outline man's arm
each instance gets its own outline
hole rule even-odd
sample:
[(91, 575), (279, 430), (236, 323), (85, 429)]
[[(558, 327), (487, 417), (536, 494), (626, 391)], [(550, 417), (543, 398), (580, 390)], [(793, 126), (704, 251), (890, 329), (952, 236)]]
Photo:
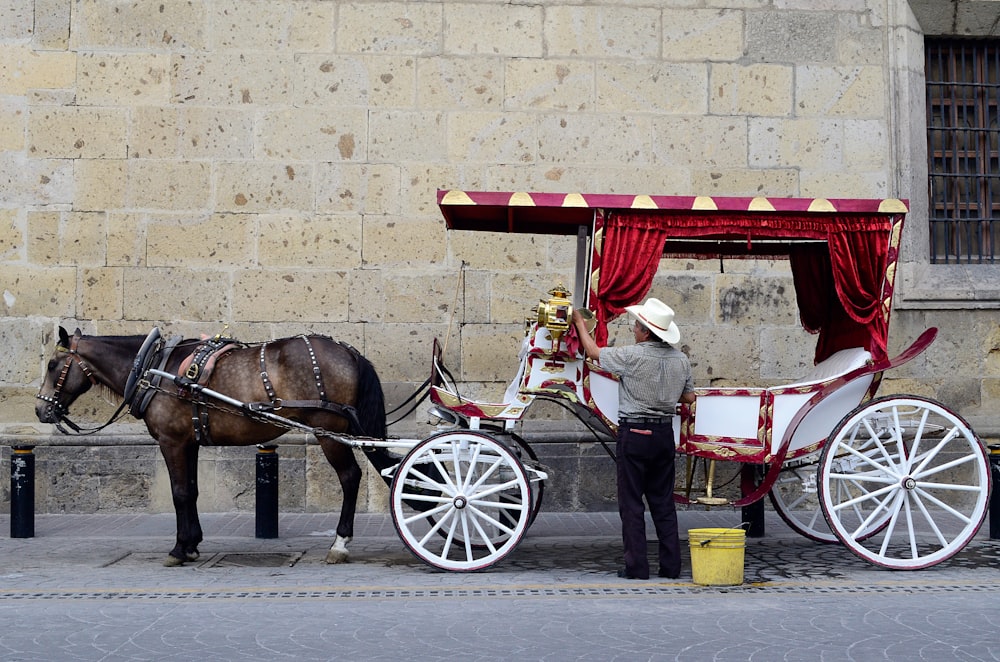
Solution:
[(694, 391), (689, 391), (682, 394), (679, 400), (679, 402), (687, 404), (691, 404), (695, 402), (696, 398)]
[(582, 347), (587, 358), (595, 361), (599, 361), (600, 349), (586, 327), (585, 320), (578, 310), (574, 309), (572, 315), (572, 320)]

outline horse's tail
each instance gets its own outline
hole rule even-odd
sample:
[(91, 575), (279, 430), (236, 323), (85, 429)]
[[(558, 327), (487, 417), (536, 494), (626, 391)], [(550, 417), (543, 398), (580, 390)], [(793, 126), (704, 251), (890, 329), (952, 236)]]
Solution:
[(359, 353), (357, 359), (359, 376), (358, 395), (356, 406), (357, 415), (361, 428), (360, 433), (365, 436), (383, 439), (387, 438), (387, 431), (384, 392), (378, 375), (370, 361)]

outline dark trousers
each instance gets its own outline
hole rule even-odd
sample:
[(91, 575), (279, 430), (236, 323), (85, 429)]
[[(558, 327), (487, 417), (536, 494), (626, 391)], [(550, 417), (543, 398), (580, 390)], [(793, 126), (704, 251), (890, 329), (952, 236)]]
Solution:
[(673, 577), (680, 574), (681, 562), (677, 515), (673, 496), (675, 477), (675, 448), (672, 424), (665, 424), (636, 426), (622, 425), (619, 429), (617, 444), (617, 482), (619, 511), (622, 523), (625, 569), (629, 575), (639, 578), (649, 578), (649, 568), (646, 541), (644, 495), (648, 503), (658, 540), (659, 571)]

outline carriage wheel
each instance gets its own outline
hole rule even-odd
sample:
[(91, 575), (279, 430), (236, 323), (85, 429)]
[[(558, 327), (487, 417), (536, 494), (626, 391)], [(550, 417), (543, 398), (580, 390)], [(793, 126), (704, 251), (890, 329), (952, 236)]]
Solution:
[[(769, 493), (771, 503), (780, 517), (791, 529), (809, 539), (823, 543), (836, 543), (840, 540), (832, 531), (823, 513), (817, 483), (820, 451), (784, 463), (778, 477)], [(859, 504), (843, 515), (841, 519), (850, 520), (854, 529), (867, 520), (872, 504)], [(886, 526), (889, 518), (888, 513), (881, 513), (872, 519), (857, 536), (860, 540), (867, 539)], [(849, 499), (851, 494), (846, 491), (849, 483), (843, 482), (835, 488), (842, 492), (839, 498)], [(835, 461), (838, 465), (848, 460), (848, 455), (843, 454)], [(876, 450), (874, 444), (860, 452), (867, 454)]]
[[(986, 515), (990, 486), (990, 473), (986, 450), (963, 419), (934, 401), (914, 396), (889, 396), (866, 403), (843, 419), (831, 436), (820, 458), (819, 489), (822, 510), (834, 534), (856, 555), (882, 567), (907, 570), (925, 568), (952, 557), (974, 537)], [(873, 527), (882, 529), (866, 537)]]
[(791, 529), (809, 539), (825, 543), (831, 543), (839, 541), (829, 528), (823, 515), (818, 496), (816, 481), (816, 470), (819, 460), (819, 453), (815, 453), (784, 463), (776, 480), (769, 493), (770, 500), (775, 510), (781, 518)]
[[(403, 460), (396, 472), (390, 491), (391, 511), (393, 522), (400, 537), (413, 554), (430, 565), (444, 570), (471, 571), (484, 569), (500, 561), (516, 547), (528, 527), (532, 508), (531, 488), (526, 471), (514, 452), (487, 435), (472, 431), (451, 431), (430, 437), (417, 444)], [(407, 502), (420, 502), (428, 507), (418, 513), (408, 506)]]
[[(531, 479), (531, 494), (530, 511), (528, 523), (528, 529), (533, 524), (541, 507), (541, 503), (544, 495), (544, 479)], [(518, 445), (513, 449), (516, 456), (523, 462), (525, 452), (533, 463), (537, 463), (538, 459), (537, 455), (526, 441), (516, 434), (510, 434), (511, 438)], [(477, 542), (477, 538), (470, 543), (477, 548), (484, 548), (491, 544), (496, 545), (501, 544), (510, 536), (505, 528), (491, 530), (493, 537), (487, 542)], [(510, 514), (502, 514), (508, 529), (515, 523), (510, 520)], [(455, 541), (464, 542), (462, 530), (454, 532)], [(438, 528), (438, 534), (445, 537), (452, 534), (442, 528)], [(432, 525), (436, 522), (436, 518), (429, 514), (428, 519)], [(501, 494), (500, 499), (508, 498)]]

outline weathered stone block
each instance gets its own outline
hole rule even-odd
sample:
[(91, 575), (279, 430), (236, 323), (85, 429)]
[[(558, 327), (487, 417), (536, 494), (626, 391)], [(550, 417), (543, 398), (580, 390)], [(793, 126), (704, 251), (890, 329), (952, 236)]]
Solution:
[(324, 213), (341, 213), (348, 212), (387, 215), (400, 213), (400, 168), (393, 164), (360, 164), (322, 162), (317, 164), (316, 201), (316, 211)]
[(748, 170), (727, 167), (723, 169), (694, 170), (691, 177), (691, 190), (710, 195), (722, 194), (729, 195), (768, 196), (790, 197), (799, 193), (799, 172), (791, 167), (782, 169), (776, 168)]
[(128, 163), (128, 181), (126, 195), (126, 206), (134, 208), (151, 208), (163, 210), (203, 210), (207, 208), (211, 199), (211, 166), (207, 162), (191, 161), (175, 161), (140, 159), (131, 159)]
[(252, 157), (254, 141), (254, 113), (240, 109), (201, 108), (197, 107), (185, 108), (154, 106), (137, 108), (133, 111), (132, 150), (141, 158), (191, 158), (244, 159)]
[(39, 359), (44, 326), (41, 322), (15, 319), (0, 319), (0, 343), (4, 348), (6, 359), (0, 363), (0, 382), (7, 384), (27, 384), (39, 378)]
[(370, 160), (391, 162), (406, 161), (445, 161), (447, 153), (447, 142), (446, 117), (443, 113), (431, 111), (394, 111), (378, 112), (372, 111), (369, 115), (369, 156)]
[(467, 324), (462, 327), (461, 340), (462, 348), (462, 380), (478, 381), (509, 382), (516, 372), (516, 358), (524, 337), (523, 324)]
[(367, 110), (360, 108), (340, 108), (335, 114), (324, 108), (291, 108), (262, 113), (256, 123), (256, 149), (263, 156), (270, 159), (337, 161), (366, 161), (368, 122)]
[(108, 236), (107, 260), (109, 266), (140, 266), (146, 263), (146, 246), (147, 224), (146, 218), (140, 214), (109, 213), (107, 218)]
[(78, 310), (78, 315), (85, 319), (120, 319), (123, 314), (123, 297), (124, 279), (122, 267), (95, 267), (81, 270)]
[(341, 111), (351, 108), (363, 110), (370, 108), (412, 108), (416, 94), (416, 59), (410, 56), (388, 55), (334, 55), (324, 53), (297, 55), (294, 65), (298, 77), (292, 94), (296, 106), (316, 106), (325, 108), (333, 120), (338, 114), (328, 110), (334, 108)]
[(672, 61), (735, 61), (744, 55), (744, 12), (726, 9), (683, 9), (666, 13), (663, 23), (663, 43), (662, 58)]
[(6, 102), (0, 110), (0, 151), (23, 151), (25, 144), (25, 132), (27, 124), (27, 117), (26, 106), (22, 103)]
[(165, 53), (85, 53), (79, 57), (77, 75), (77, 101), (82, 105), (107, 106), (136, 106), (167, 103), (170, 98), (170, 56)]
[(214, 51), (206, 53), (175, 53), (172, 57), (171, 88), (173, 92), (173, 102), (221, 106), (250, 104), (262, 106), (289, 104), (295, 70), (293, 55), (273, 52), (250, 52)]
[(402, 214), (426, 216), (438, 219), (441, 215), (437, 205), (436, 191), (440, 189), (481, 190), (486, 184), (484, 173), (485, 167), (481, 164), (464, 165), (415, 163), (401, 165), (399, 199), (400, 209)]
[(233, 285), (232, 317), (237, 320), (271, 321), (276, 322), (291, 320), (323, 322), (346, 321), (348, 308), (348, 279), (345, 272), (337, 270), (266, 269), (257, 271), (243, 271), (236, 275)]
[(15, 44), (5, 43), (0, 48), (0, 95), (23, 96), (31, 89), (47, 89), (70, 88), (75, 84), (77, 55), (73, 52), (55, 51), (35, 51), (26, 43)]
[(836, 45), (837, 31), (829, 25), (829, 14), (810, 11), (762, 11), (746, 13), (746, 50), (748, 57), (756, 61), (771, 62), (811, 62), (830, 63), (835, 62), (838, 53)]
[[(444, 338), (447, 331), (447, 324), (368, 324), (365, 333), (364, 353), (372, 363), (383, 381), (413, 382), (419, 384), (430, 372), (433, 342), (435, 338)], [(457, 361), (446, 358), (446, 365), (456, 365)]]
[(364, 265), (380, 265), (384, 267), (419, 266), (425, 267), (429, 265), (439, 264), (444, 260), (446, 247), (443, 223), (437, 220), (409, 219), (390, 217), (366, 217), (364, 221), (362, 256)]
[(124, 208), (127, 183), (127, 161), (122, 159), (78, 159), (74, 161), (73, 179), (75, 194), (72, 205), (76, 211), (101, 211)]
[(361, 216), (303, 216), (297, 213), (260, 215), (257, 219), (257, 259), (260, 265), (267, 267), (323, 267), (343, 270), (358, 268), (361, 262)]
[(101, 266), (106, 264), (106, 215), (101, 212), (67, 212), (61, 215), (59, 226), (59, 263), (89, 266)]
[(57, 318), (73, 317), (75, 311), (75, 298), (72, 293), (76, 286), (76, 271), (75, 267), (37, 266), (18, 264), (0, 264), (0, 287), (3, 293), (3, 309), (8, 316), (19, 318), (31, 316), (43, 316)]
[(847, 116), (857, 119), (883, 119), (882, 101), (885, 93), (885, 85), (882, 67), (873, 66), (853, 67), (828, 67), (804, 65), (796, 68), (795, 83), (796, 112), (799, 117), (826, 117)]
[(539, 161), (569, 164), (584, 163), (597, 164), (610, 160), (623, 164), (645, 165), (652, 160), (651, 143), (652, 119), (644, 116), (607, 116), (587, 114), (568, 114), (561, 116), (546, 115), (539, 123)]
[[(442, 3), (444, 11), (444, 52), (463, 55), (476, 54), (490, 54), (517, 57), (542, 57), (544, 48), (542, 28), (544, 15), (542, 6), (521, 5), (505, 3), (471, 3), (448, 2)], [(478, 29), (486, 25), (491, 27), (487, 30)]]
[(205, 269), (136, 267), (129, 267), (124, 270), (125, 283), (124, 287), (125, 319), (170, 321), (181, 320), (204, 321), (224, 321), (230, 319), (230, 289), (228, 273)]
[(448, 152), (450, 160), (471, 163), (477, 162), (498, 163), (508, 162), (527, 163), (535, 161), (538, 142), (536, 129), (537, 115), (525, 113), (476, 112), (472, 113), (462, 112), (450, 115), (448, 123)]
[(636, 60), (647, 58), (657, 59), (660, 55), (661, 13), (657, 8), (610, 6), (576, 6), (554, 5), (546, 8), (544, 26), (546, 51), (550, 57), (625, 58)]
[(668, 166), (685, 166), (703, 168), (739, 167), (746, 165), (748, 145), (748, 129), (746, 119), (741, 117), (707, 117), (656, 118), (653, 122), (653, 138), (652, 151), (658, 163)]
[(648, 113), (680, 115), (691, 115), (704, 114), (708, 108), (708, 100), (704, 91), (708, 85), (708, 67), (703, 63), (621, 62), (599, 62), (596, 66), (596, 107), (599, 112)]
[(206, 10), (203, 0), (166, 0), (154, 4), (148, 3), (123, 4), (114, 0), (84, 0), (75, 4), (72, 15), (71, 47), (83, 50), (109, 48), (161, 49), (167, 47), (181, 51), (205, 49), (208, 45), (206, 39)]
[(314, 166), (298, 163), (283, 164), (261, 161), (221, 163), (216, 166), (215, 197), (215, 207), (218, 211), (241, 212), (245, 213), (275, 211), (285, 209), (311, 209), (314, 192), (312, 181)]
[(49, 107), (31, 113), (28, 130), (29, 154), (36, 158), (105, 158), (118, 159), (127, 157), (127, 116), (122, 108)]
[(417, 59), (417, 107), (432, 109), (470, 109), (501, 110), (504, 98), (501, 59), (486, 57), (442, 57), (423, 58)]
[(781, 120), (766, 118), (749, 118), (749, 166), (754, 167), (794, 167), (830, 171), (835, 171), (842, 167), (843, 160), (843, 123), (838, 120), (816, 119), (795, 119)]
[(13, 209), (0, 209), (0, 257), (6, 262), (21, 261), (26, 243), (24, 217)]
[(758, 324), (772, 326), (794, 325), (799, 321), (794, 286), (790, 277), (776, 278), (761, 275), (719, 274), (716, 278), (718, 308), (717, 309), (717, 321), (722, 324)]
[[(386, 302), (384, 319), (385, 323), (406, 323), (411, 322), (429, 324), (447, 324), (452, 318), (451, 313), (452, 303), (456, 296), (456, 283), (451, 273), (442, 272), (432, 273), (389, 271), (382, 276), (382, 292)], [(455, 323), (461, 323), (459, 318)]]
[(720, 63), (711, 65), (712, 84), (710, 88), (709, 108), (713, 114), (789, 117), (802, 112), (793, 106), (796, 97), (794, 93), (795, 72), (792, 66), (781, 64), (755, 64), (743, 65)]
[(595, 103), (594, 93), (595, 63), (584, 60), (520, 59), (510, 59), (505, 62), (505, 108), (512, 110), (558, 110), (576, 112), (593, 110)]
[(436, 3), (381, 2), (358, 2), (340, 6), (336, 37), (337, 48), (342, 52), (376, 52), (422, 54), (436, 54), (442, 51), (442, 4)]
[(214, 214), (206, 218), (184, 218), (164, 219), (148, 224), (146, 231), (146, 264), (152, 267), (217, 267), (222, 268), (247, 267), (253, 264), (255, 253), (256, 218), (250, 215), (238, 214)]

